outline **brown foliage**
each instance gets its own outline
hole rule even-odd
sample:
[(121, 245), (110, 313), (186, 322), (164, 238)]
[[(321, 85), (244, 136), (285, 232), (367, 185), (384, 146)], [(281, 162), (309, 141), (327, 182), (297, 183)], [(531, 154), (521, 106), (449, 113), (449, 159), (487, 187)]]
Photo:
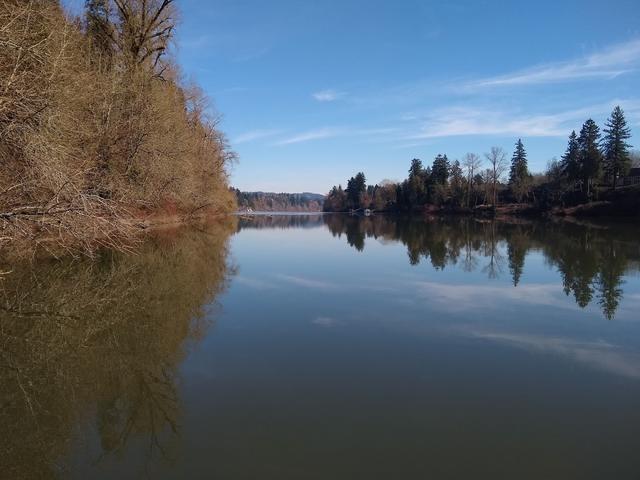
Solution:
[(0, 246), (26, 238), (30, 243), (46, 244), (51, 240), (67, 246), (90, 248), (97, 239), (106, 244), (124, 247), (136, 229), (131, 212), (154, 212), (167, 203), (175, 205), (182, 214), (197, 211), (226, 212), (234, 207), (234, 199), (228, 189), (226, 167), (233, 158), (224, 136), (216, 127), (216, 121), (207, 117), (206, 99), (200, 90), (181, 81), (177, 66), (160, 59), (170, 40), (174, 15), (172, 1), (132, 0), (114, 2), (119, 14), (112, 26), (113, 55), (106, 56), (83, 30), (79, 22), (68, 19), (57, 2), (0, 0), (0, 184)]

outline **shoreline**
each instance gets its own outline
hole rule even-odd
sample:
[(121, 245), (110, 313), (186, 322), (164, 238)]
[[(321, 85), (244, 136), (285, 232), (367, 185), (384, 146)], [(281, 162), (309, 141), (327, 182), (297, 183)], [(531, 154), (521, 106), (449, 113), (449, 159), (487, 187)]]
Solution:
[[(506, 204), (495, 207), (488, 205), (479, 205), (474, 208), (439, 206), (430, 205), (414, 210), (374, 210), (372, 214), (428, 215), (434, 216), (438, 215), (467, 216), (482, 218), (498, 218), (506, 216), (512, 217), (557, 218), (567, 217), (580, 218), (619, 219), (640, 219), (640, 205), (628, 205), (620, 209), (620, 205), (610, 201), (596, 201), (569, 207), (555, 207), (545, 210), (530, 204)], [(348, 210), (340, 212), (322, 212), (325, 213), (340, 213), (349, 214)]]

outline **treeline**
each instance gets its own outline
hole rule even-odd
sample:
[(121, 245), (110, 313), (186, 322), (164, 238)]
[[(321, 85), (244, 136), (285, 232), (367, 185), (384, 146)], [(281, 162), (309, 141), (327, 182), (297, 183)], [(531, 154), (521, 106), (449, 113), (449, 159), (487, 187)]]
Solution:
[(482, 205), (494, 208), (502, 203), (527, 203), (539, 209), (549, 209), (555, 206), (570, 206), (597, 200), (602, 193), (616, 188), (632, 167), (633, 156), (628, 141), (631, 135), (621, 107), (616, 106), (607, 122), (602, 135), (597, 124), (591, 118), (585, 122), (578, 134), (571, 132), (566, 151), (560, 160), (551, 160), (543, 174), (532, 174), (529, 168), (526, 150), (521, 138), (517, 141), (509, 163), (505, 151), (499, 147), (493, 147), (483, 156), (468, 152), (462, 160), (450, 161), (446, 154), (438, 154), (431, 166), (425, 167), (420, 159), (412, 159), (407, 178), (400, 183), (384, 182), (380, 185), (367, 185), (365, 175), (361, 172), (349, 179), (344, 190), (341, 185), (332, 187), (324, 203), (324, 210), (330, 212), (370, 209), (381, 211), (408, 211), (424, 209), (429, 206), (469, 209)]
[(210, 117), (206, 98), (198, 87), (184, 82), (179, 69), (167, 53), (175, 32), (177, 14), (173, 0), (86, 0), (84, 12), (79, 18), (69, 17), (58, 0), (44, 1), (4, 0), (0, 5), (0, 159), (3, 167), (0, 173), (0, 246), (23, 239), (33, 243), (45, 243), (53, 239), (66, 246), (80, 244), (88, 248), (96, 243), (112, 246), (131, 235), (135, 224), (129, 219), (143, 217), (153, 212), (179, 213), (228, 212), (235, 208), (234, 196), (228, 189), (226, 166), (233, 158), (223, 135), (216, 127), (216, 118)]
[(322, 211), (324, 199), (323, 195), (305, 192), (303, 193), (280, 193), (258, 192), (242, 192), (237, 189), (233, 189), (239, 210), (268, 211), (317, 212)]

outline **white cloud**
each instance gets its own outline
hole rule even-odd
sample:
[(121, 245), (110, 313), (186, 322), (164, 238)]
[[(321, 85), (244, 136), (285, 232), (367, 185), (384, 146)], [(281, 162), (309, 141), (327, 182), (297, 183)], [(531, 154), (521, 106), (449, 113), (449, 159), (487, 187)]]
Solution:
[(335, 319), (330, 317), (321, 316), (316, 318), (310, 322), (315, 325), (323, 327), (327, 327), (327, 328), (336, 326), (342, 323)]
[(268, 281), (255, 278), (241, 276), (239, 275), (233, 278), (233, 282), (240, 284), (246, 287), (251, 288), (258, 290), (270, 290), (276, 288), (272, 283)]
[(197, 36), (184, 38), (179, 43), (181, 48), (197, 50), (202, 49), (206, 47), (210, 47), (213, 42), (211, 35), (207, 34), (202, 34)]
[(259, 129), (251, 131), (238, 135), (232, 142), (233, 144), (237, 144), (246, 143), (266, 138), (272, 137), (281, 133), (282, 133), (282, 130), (268, 129)]
[(348, 130), (340, 127), (323, 127), (325, 128), (312, 129), (281, 140), (275, 143), (275, 145), (280, 146), (306, 142), (314, 140), (330, 138), (342, 135)]
[(301, 287), (319, 290), (335, 290), (339, 287), (332, 283), (326, 282), (319, 280), (311, 279), (303, 277), (296, 276), (283, 274), (278, 274), (274, 276), (280, 280)]
[(396, 292), (395, 288), (387, 285), (375, 284), (362, 284), (354, 285), (342, 283), (330, 282), (306, 277), (283, 274), (275, 274), (274, 277), (282, 282), (295, 285), (300, 287), (318, 290), (330, 291), (342, 294), (351, 294), (355, 291), (378, 292), (385, 292), (387, 293)]
[(344, 97), (347, 94), (344, 92), (342, 92), (331, 89), (327, 89), (313, 93), (312, 96), (314, 99), (320, 102), (332, 102)]
[(309, 130), (278, 141), (273, 145), (281, 146), (317, 140), (345, 136), (371, 137), (377, 139), (383, 138), (393, 133), (397, 133), (399, 129), (394, 127), (368, 128), (342, 127), (325, 127)]
[(545, 64), (504, 75), (482, 79), (468, 83), (466, 87), (474, 88), (481, 87), (492, 87), (539, 84), (594, 78), (610, 79), (636, 69), (640, 64), (640, 39), (616, 45), (604, 50), (579, 59), (563, 62)]
[(488, 333), (472, 332), (474, 337), (505, 344), (531, 351), (557, 354), (599, 370), (634, 379), (640, 379), (640, 354), (636, 351), (628, 351), (619, 346), (602, 341), (576, 341), (572, 339), (557, 337), (551, 337), (539, 335), (510, 333)]
[(586, 119), (592, 117), (603, 117), (609, 114), (615, 105), (621, 105), (631, 121), (638, 116), (638, 100), (630, 99), (626, 100), (613, 100), (609, 102), (576, 109), (546, 114), (520, 115), (489, 108), (452, 107), (436, 110), (423, 118), (422, 125), (416, 133), (405, 136), (403, 140), (420, 140), (453, 136), (474, 135), (496, 135), (534, 137), (563, 137), (568, 135), (573, 128), (577, 130)]
[(424, 120), (423, 124), (418, 133), (409, 136), (405, 138), (411, 140), (468, 135), (496, 135), (547, 136), (563, 136), (567, 135), (567, 129), (560, 126), (568, 119), (566, 114), (525, 116), (519, 117), (514, 117), (498, 111), (478, 108), (454, 107), (437, 111)]
[[(429, 300), (433, 306), (441, 307), (449, 311), (466, 311), (481, 308), (490, 310), (504, 307), (509, 301), (514, 305), (528, 304), (526, 305), (548, 306), (567, 309), (577, 309), (575, 303), (566, 298), (561, 287), (554, 284), (526, 284), (508, 288), (502, 285), (450, 284), (420, 281), (410, 283), (416, 290), (418, 295)], [(500, 303), (496, 303), (496, 299), (500, 299)]]

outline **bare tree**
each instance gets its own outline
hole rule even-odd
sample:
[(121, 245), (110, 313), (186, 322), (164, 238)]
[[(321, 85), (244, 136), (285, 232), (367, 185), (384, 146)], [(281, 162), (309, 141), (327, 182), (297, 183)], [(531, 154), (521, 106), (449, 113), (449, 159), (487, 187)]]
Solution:
[(500, 147), (491, 147), (490, 153), (485, 153), (485, 158), (489, 161), (490, 165), (492, 192), (492, 205), (495, 207), (497, 203), (497, 185), (500, 179), (507, 169), (508, 168), (505, 151)]
[(116, 33), (107, 32), (121, 51), (127, 55), (132, 62), (140, 64), (150, 60), (155, 67), (168, 47), (172, 37), (176, 22), (176, 15), (173, 6), (174, 0), (113, 0), (116, 7), (116, 13), (118, 21), (118, 28)]
[(477, 154), (473, 153), (467, 153), (463, 160), (463, 166), (465, 169), (467, 177), (467, 204), (470, 208), (471, 194), (474, 177), (479, 169), (481, 168), (482, 162), (481, 158)]
[[(171, 39), (175, 22), (174, 0), (89, 0), (85, 26), (68, 18), (57, 0), (0, 0), (0, 165), (0, 249), (11, 244), (15, 251), (50, 248), (53, 255), (62, 250), (91, 253), (104, 246), (127, 250), (137, 243), (136, 233), (145, 227), (139, 217), (166, 211), (190, 217), (213, 215), (233, 210), (235, 199), (228, 187), (227, 166), (235, 158), (224, 135), (218, 130), (215, 116), (209, 116), (204, 93), (181, 80), (178, 69), (162, 57)], [(164, 81), (150, 81), (161, 76)]]

